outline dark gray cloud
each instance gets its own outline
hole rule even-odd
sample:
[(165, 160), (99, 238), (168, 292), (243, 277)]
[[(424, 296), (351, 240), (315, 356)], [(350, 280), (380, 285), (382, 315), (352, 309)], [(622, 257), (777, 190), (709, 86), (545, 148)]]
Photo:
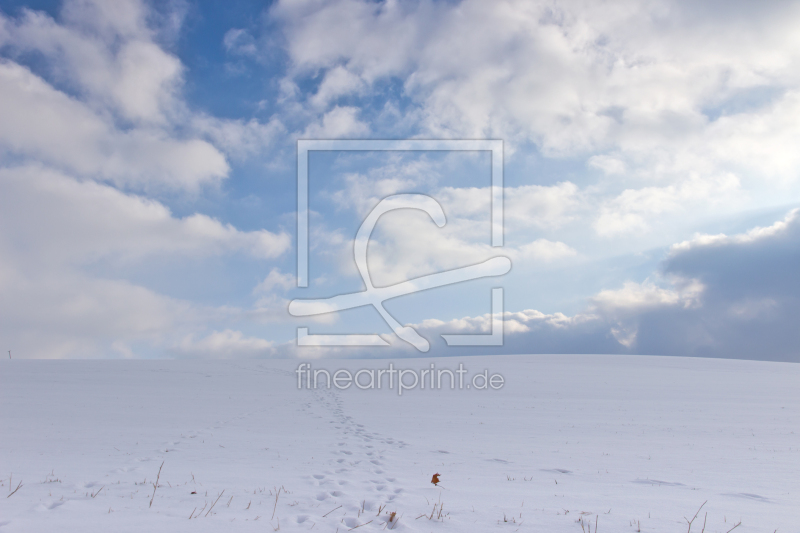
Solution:
[(664, 274), (687, 279), (698, 279), (704, 286), (700, 306), (690, 309), (666, 308), (644, 313), (640, 319), (637, 340), (637, 350), (645, 353), (762, 359), (800, 362), (800, 223), (800, 215), (796, 209), (783, 221), (763, 230), (754, 230), (742, 236), (715, 239), (709, 242), (695, 242), (674, 250), (662, 267)]
[[(447, 348), (438, 336), (442, 333), (477, 333), (488, 331), (488, 316), (446, 322), (428, 321), (419, 330), (432, 341), (434, 355), (463, 355), (497, 353), (623, 353), (734, 358), (800, 362), (800, 210), (794, 210), (784, 219), (767, 228), (757, 228), (740, 235), (701, 236), (673, 247), (654, 276), (666, 280), (663, 287), (648, 283), (627, 283), (622, 288), (600, 292), (593, 298), (585, 312), (572, 317), (542, 314), (532, 310), (505, 314), (506, 330), (504, 347)], [(399, 344), (376, 355), (414, 355)]]

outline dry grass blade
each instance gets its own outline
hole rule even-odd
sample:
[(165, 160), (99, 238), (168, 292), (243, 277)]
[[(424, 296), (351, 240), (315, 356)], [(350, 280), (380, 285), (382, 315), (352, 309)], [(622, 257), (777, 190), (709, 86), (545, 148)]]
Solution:
[(208, 517), (209, 512), (210, 514), (213, 508), (219, 500), (224, 493), (226, 489), (222, 489), (224, 490), (219, 494), (217, 498), (213, 503), (204, 516)]
[(152, 506), (154, 499), (155, 494), (158, 486), (158, 482), (160, 478), (160, 473), (163, 467), (164, 461), (162, 461), (162, 463), (159, 469), (156, 481), (153, 483), (154, 489), (154, 491), (150, 501), (149, 507), (153, 507)]
[(22, 481), (20, 481), (17, 487), (11, 492), (7, 495), (7, 498), (9, 498), (14, 494), (23, 486)]
[(329, 514), (338, 509), (342, 507), (342, 505), (339, 506), (333, 509), (324, 515), (323, 516), (323, 517), (327, 517)]
[(273, 512), (271, 519), (272, 520), (273, 519), (275, 514), (279, 496), (281, 489), (282, 488), (277, 488), (276, 491), (275, 498), (275, 502)]
[(685, 516), (684, 518), (687, 522), (689, 526), (687, 532), (688, 533), (692, 532), (691, 531), (692, 524), (699, 514), (700, 511), (707, 502), (707, 499), (700, 507), (697, 511), (692, 519), (693, 520), (688, 520)]

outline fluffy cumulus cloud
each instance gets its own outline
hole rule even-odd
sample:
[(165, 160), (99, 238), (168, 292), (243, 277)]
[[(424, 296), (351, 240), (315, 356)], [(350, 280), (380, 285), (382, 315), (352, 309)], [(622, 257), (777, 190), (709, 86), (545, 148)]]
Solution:
[(369, 126), (358, 118), (359, 111), (357, 108), (349, 106), (337, 106), (324, 114), (318, 121), (308, 125), (302, 136), (303, 138), (320, 139), (361, 138), (365, 136), (369, 133)]
[(176, 139), (158, 127), (144, 127), (125, 130), (117, 127), (111, 117), (105, 116), (85, 103), (55, 88), (23, 66), (10, 62), (0, 63), (0, 90), (4, 96), (0, 102), (0, 143), (6, 154), (28, 157), (81, 176), (139, 189), (162, 188), (195, 189), (204, 184), (212, 184), (227, 176), (228, 166), (224, 156), (215, 147), (201, 139)]
[[(0, 13), (0, 250), (0, 336), (18, 357), (84, 357), (150, 354), (186, 344), (181, 340), (241, 312), (234, 308), (216, 307), (172, 296), (131, 280), (123, 273), (155, 261), (186, 265), (209, 258), (239, 255), (258, 261), (273, 260), (290, 249), (290, 236), (282, 231), (246, 231), (199, 212), (176, 216), (159, 195), (190, 199), (208, 189), (215, 190), (230, 174), (229, 158), (241, 158), (272, 142), (281, 124), (213, 118), (189, 108), (182, 97), (185, 67), (164, 45), (179, 25), (179, 11), (159, 19), (147, 4), (134, 0), (103, 2), (73, 0), (64, 3), (57, 19), (41, 12), (23, 9), (16, 16)], [(199, 344), (198, 352), (234, 344), (255, 349), (269, 346), (230, 335), (226, 342), (210, 337)]]
[[(271, 18), (281, 24), (291, 64), (285, 83), (291, 86), (311, 81), (317, 88), (292, 97), (311, 113), (327, 119), (330, 113), (342, 114), (341, 101), (360, 101), (369, 109), (369, 98), (389, 84), (399, 85), (369, 117), (378, 125), (391, 107), (402, 108), (402, 117), (415, 123), (411, 134), (427, 137), (504, 139), (509, 156), (532, 145), (549, 158), (585, 158), (588, 168), (602, 172), (607, 178), (588, 191), (597, 199), (589, 216), (598, 235), (606, 237), (654, 230), (653, 222), (684, 216), (691, 209), (725, 209), (755, 199), (773, 203), (787, 187), (797, 192), (800, 162), (793, 147), (800, 141), (798, 22), (800, 7), (789, 2), (704, 4), (669, 0), (616, 2), (554, 1), (371, 2), (360, 0), (329, 0), (320, 2), (280, 2), (270, 10)], [(316, 125), (306, 133), (339, 130)], [(564, 204), (554, 197), (549, 204), (555, 209)]]
[[(17, 349), (17, 356), (57, 357), (66, 356), (126, 355), (132, 345), (167, 346), (178, 341), (176, 336), (204, 328), (241, 312), (234, 309), (218, 309), (174, 298), (121, 279), (109, 279), (91, 274), (93, 265), (111, 263), (119, 269), (144, 265), (153, 260), (170, 260), (188, 265), (209, 257), (242, 254), (260, 260), (277, 258), (290, 248), (289, 235), (264, 230), (244, 232), (205, 215), (195, 214), (178, 219), (160, 202), (90, 181), (81, 182), (40, 165), (0, 170), (0, 253), (3, 257), (0, 278), (2, 330), (4, 340)], [(276, 283), (287, 283), (280, 277)]]
[(257, 257), (274, 259), (290, 247), (290, 237), (285, 233), (276, 234), (265, 230), (246, 232), (202, 214), (195, 214), (181, 218), (175, 217), (167, 207), (155, 200), (120, 191), (112, 187), (89, 181), (82, 182), (41, 166), (28, 166), (0, 170), (1, 211), (0, 216), (4, 227), (14, 230), (3, 235), (3, 243), (7, 246), (5, 257), (17, 257), (21, 260), (55, 264), (77, 264), (108, 258), (131, 260), (165, 253), (198, 257), (230, 252), (241, 252)]
[[(773, 83), (796, 84), (796, 59), (796, 8), (781, 2), (762, 7), (739, 2), (720, 11), (699, 9), (691, 2), (618, 2), (613, 5), (579, 1), (553, 2), (520, 2), (512, 0), (493, 4), (477, 1), (441, 4), (432, 2), (367, 2), (356, 0), (333, 0), (324, 2), (284, 2), (272, 9), (272, 15), (284, 23), (295, 76), (324, 68), (334, 78), (355, 80), (338, 84), (340, 91), (356, 92), (364, 84), (392, 76), (403, 79), (406, 91), (422, 105), (430, 132), (482, 137), (527, 138), (554, 152), (588, 149), (611, 142), (637, 143), (679, 138), (688, 132), (702, 132), (709, 119), (702, 111), (713, 106), (724, 109), (737, 94)], [(324, 81), (314, 98), (329, 89)]]

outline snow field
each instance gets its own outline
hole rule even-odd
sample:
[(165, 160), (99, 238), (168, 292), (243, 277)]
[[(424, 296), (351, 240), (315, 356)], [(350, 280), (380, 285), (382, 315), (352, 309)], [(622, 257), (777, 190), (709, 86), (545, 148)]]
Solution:
[[(397, 368), (457, 368), (459, 361), (473, 373), (485, 370), (505, 376), (502, 390), (417, 390), (407, 391), (336, 389), (297, 390), (296, 361), (4, 361), (0, 366), (0, 532), (103, 531), (448, 531), (635, 532), (683, 532), (702, 504), (691, 530), (725, 533), (739, 523), (736, 532), (800, 532), (800, 401), (800, 365), (779, 363), (661, 357), (538, 355), (394, 360)], [(314, 368), (386, 368), (387, 360), (314, 360)], [(434, 472), (442, 477), (439, 488), (429, 483)]]

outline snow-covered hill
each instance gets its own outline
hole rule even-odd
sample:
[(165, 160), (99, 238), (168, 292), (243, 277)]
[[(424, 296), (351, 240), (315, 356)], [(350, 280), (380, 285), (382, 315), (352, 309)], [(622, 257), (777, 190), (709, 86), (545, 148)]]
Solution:
[[(446, 380), (441, 390), (381, 390), (298, 389), (297, 361), (3, 361), (0, 365), (0, 532), (109, 531), (379, 531), (417, 531), (658, 532), (685, 532), (699, 508), (690, 531), (726, 532), (741, 522), (736, 532), (800, 532), (800, 364), (658, 357), (540, 355), (397, 360), (396, 369), (456, 369), (461, 362), (471, 375), (485, 370), (505, 377), (500, 390), (450, 389)], [(312, 369), (387, 369), (388, 360), (311, 361)], [(430, 484), (434, 473), (440, 474), (440, 486)]]

